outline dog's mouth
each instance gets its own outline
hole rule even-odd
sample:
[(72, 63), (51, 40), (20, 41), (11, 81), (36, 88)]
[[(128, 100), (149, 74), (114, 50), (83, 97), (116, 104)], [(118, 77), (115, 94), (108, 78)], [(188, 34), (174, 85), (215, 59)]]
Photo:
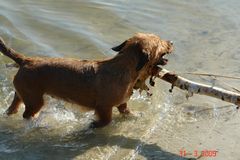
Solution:
[(166, 52), (162, 54), (161, 57), (157, 63), (157, 65), (162, 65), (163, 66), (167, 64), (168, 63), (168, 59), (164, 58), (164, 56), (172, 53), (173, 49), (173, 42), (171, 41), (167, 41), (168, 45), (168, 47), (166, 51), (164, 51)]
[(168, 59), (164, 58), (165, 54), (166, 55), (171, 53), (167, 52), (163, 54), (162, 55), (160, 59), (157, 63), (156, 65), (162, 65), (163, 66), (167, 64), (168, 63)]

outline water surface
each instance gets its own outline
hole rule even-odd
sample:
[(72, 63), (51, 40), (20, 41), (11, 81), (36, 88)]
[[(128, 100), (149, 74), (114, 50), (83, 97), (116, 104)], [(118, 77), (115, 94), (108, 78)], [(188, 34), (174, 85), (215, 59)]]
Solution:
[[(30, 56), (71, 57), (83, 59), (99, 59), (114, 56), (114, 52), (109, 49), (122, 42), (137, 32), (148, 32), (158, 34), (164, 39), (173, 40), (175, 47), (175, 53), (169, 56), (169, 63), (166, 68), (177, 73), (192, 72), (203, 72), (226, 75), (240, 76), (239, 62), (240, 58), (239, 34), (240, 16), (240, 2), (236, 0), (204, 0), (200, 1), (154, 0), (146, 1), (142, 0), (134, 1), (125, 0), (121, 1), (71, 0), (43, 0), (39, 1), (27, 0), (0, 0), (0, 34), (11, 47), (24, 54)], [(135, 93), (129, 103), (133, 115), (123, 117), (114, 110), (113, 122), (108, 126), (101, 129), (91, 130), (88, 127), (94, 116), (92, 112), (82, 112), (77, 109), (73, 105), (47, 97), (47, 104), (39, 115), (38, 119), (28, 122), (22, 119), (23, 106), (17, 115), (8, 118), (4, 114), (13, 97), (14, 90), (11, 80), (18, 69), (6, 68), (5, 64), (13, 62), (9, 59), (0, 55), (0, 159), (22, 159), (26, 160), (41, 159), (107, 159), (111, 160), (120, 159), (184, 159), (188, 157), (194, 158), (193, 151), (214, 150), (218, 151), (216, 159), (237, 160), (240, 156), (239, 150), (240, 144), (240, 126), (238, 113), (233, 106), (215, 99), (196, 95), (186, 101), (185, 93), (175, 88), (173, 93), (168, 92), (170, 85), (157, 79), (156, 87), (152, 88), (153, 95), (150, 99)], [(216, 85), (230, 89), (228, 85), (239, 88), (239, 81), (224, 79), (192, 76), (183, 74), (187, 78), (208, 84)], [(180, 151), (187, 151), (186, 157), (180, 157)], [(203, 157), (199, 159), (210, 159)]]

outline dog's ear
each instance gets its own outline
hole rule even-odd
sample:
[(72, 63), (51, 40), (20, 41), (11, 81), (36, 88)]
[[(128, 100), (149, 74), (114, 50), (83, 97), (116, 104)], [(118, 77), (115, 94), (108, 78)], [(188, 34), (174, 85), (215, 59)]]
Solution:
[(139, 59), (136, 69), (137, 71), (141, 70), (144, 66), (149, 60), (149, 55), (147, 53), (143, 52), (142, 52), (140, 53), (139, 54)]
[(125, 45), (127, 41), (125, 41), (119, 45), (112, 48), (111, 48), (113, 51), (120, 52)]

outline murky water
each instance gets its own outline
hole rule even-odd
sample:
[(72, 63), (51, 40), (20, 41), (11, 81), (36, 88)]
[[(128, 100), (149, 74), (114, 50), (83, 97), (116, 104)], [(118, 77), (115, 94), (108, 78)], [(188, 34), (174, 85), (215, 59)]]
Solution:
[[(96, 59), (113, 56), (115, 54), (110, 48), (128, 38), (137, 32), (150, 32), (160, 35), (163, 39), (173, 40), (175, 45), (175, 53), (169, 56), (169, 63), (166, 68), (177, 73), (192, 72), (205, 72), (225, 75), (240, 76), (239, 62), (240, 58), (240, 28), (240, 3), (236, 0), (204, 0), (200, 1), (194, 0), (190, 1), (186, 0), (152, 0), (148, 1), (140, 0), (105, 1), (87, 0), (43, 0), (39, 1), (29, 0), (0, 0), (0, 34), (8, 44), (17, 50), (31, 56), (71, 57), (85, 59)], [(187, 101), (184, 92), (174, 89), (173, 93), (168, 92), (170, 85), (159, 80), (152, 90), (153, 94), (152, 98), (141, 97), (136, 93), (128, 104), (134, 114), (126, 117), (120, 116), (115, 109), (112, 123), (105, 128), (93, 130), (87, 129), (93, 118), (93, 112), (80, 112), (76, 106), (46, 97), (48, 103), (36, 120), (29, 122), (22, 120), (22, 110), (17, 115), (10, 117), (5, 117), (4, 112), (12, 101), (14, 90), (11, 81), (16, 72), (15, 68), (6, 68), (5, 64), (13, 62), (9, 59), (0, 55), (0, 159), (22, 159), (26, 160), (51, 159), (107, 159), (111, 160), (120, 159), (184, 159), (188, 157), (196, 158), (194, 152), (200, 152), (204, 150), (218, 151), (215, 159), (225, 160), (240, 159), (240, 130), (239, 113), (235, 110), (235, 106), (230, 105), (215, 99), (196, 95)], [(229, 88), (229, 85), (239, 89), (239, 81), (226, 79), (190, 76), (181, 74), (186, 77), (197, 81)], [(180, 151), (186, 151), (186, 157), (180, 157)], [(199, 159), (212, 159), (206, 156)]]

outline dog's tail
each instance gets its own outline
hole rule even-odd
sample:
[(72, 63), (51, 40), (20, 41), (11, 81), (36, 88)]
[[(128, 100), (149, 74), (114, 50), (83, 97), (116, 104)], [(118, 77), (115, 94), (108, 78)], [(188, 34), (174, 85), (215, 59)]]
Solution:
[(12, 49), (7, 47), (5, 43), (1, 37), (0, 38), (0, 52), (1, 52), (6, 56), (7, 56), (13, 60), (19, 65), (21, 65), (19, 66), (23, 65), (24, 62), (26, 58), (24, 58), (26, 57), (18, 53)]

